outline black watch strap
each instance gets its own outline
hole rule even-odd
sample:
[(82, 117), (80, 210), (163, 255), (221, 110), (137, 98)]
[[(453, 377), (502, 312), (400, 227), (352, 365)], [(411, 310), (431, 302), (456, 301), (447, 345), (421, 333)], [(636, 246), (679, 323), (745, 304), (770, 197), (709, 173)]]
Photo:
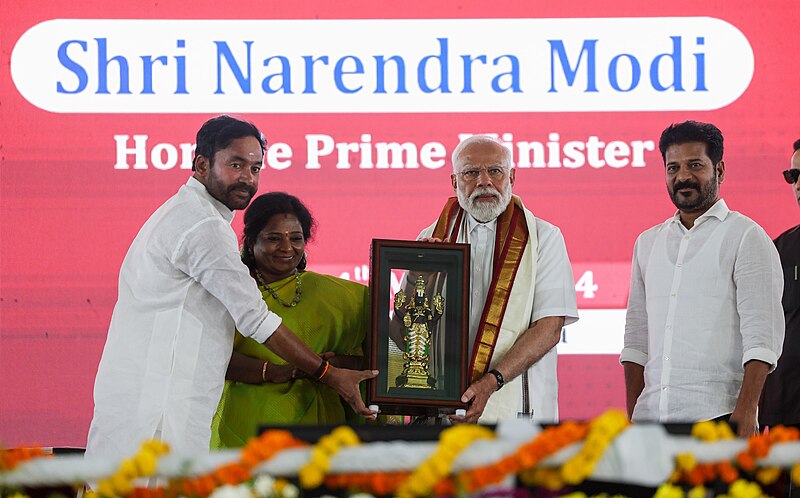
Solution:
[(497, 390), (501, 389), (505, 383), (503, 375), (497, 370), (493, 369), (488, 371), (488, 373), (493, 375), (495, 378), (497, 382)]

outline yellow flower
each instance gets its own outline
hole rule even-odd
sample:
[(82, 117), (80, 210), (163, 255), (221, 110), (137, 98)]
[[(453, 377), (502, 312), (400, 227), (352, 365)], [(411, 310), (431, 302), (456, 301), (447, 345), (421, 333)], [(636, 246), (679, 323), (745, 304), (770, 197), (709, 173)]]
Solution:
[(768, 485), (772, 484), (777, 481), (781, 474), (783, 470), (779, 467), (770, 467), (757, 470), (755, 475), (757, 480), (763, 484)]
[(127, 458), (121, 462), (119, 469), (116, 472), (127, 478), (132, 479), (137, 476), (137, 467), (133, 459)]
[(155, 473), (157, 466), (157, 454), (150, 451), (143, 451), (133, 457), (133, 462), (140, 476), (151, 476)]
[(578, 484), (591, 475), (597, 462), (602, 456), (608, 446), (619, 433), (628, 426), (627, 415), (620, 410), (609, 410), (592, 421), (581, 451), (564, 464), (561, 469), (561, 477), (569, 484)]
[(681, 453), (676, 456), (676, 462), (677, 468), (683, 471), (688, 472), (695, 468), (696, 464), (696, 460), (694, 456), (690, 453)]
[(716, 438), (717, 432), (715, 423), (711, 421), (702, 421), (694, 424), (691, 431), (691, 435), (695, 438), (705, 441), (712, 441)]
[(116, 496), (114, 488), (110, 480), (103, 480), (98, 482), (98, 492), (101, 496), (109, 498)]
[(707, 491), (705, 487), (701, 486), (696, 486), (691, 488), (687, 494), (687, 498), (705, 498)]
[(683, 498), (684, 494), (681, 488), (668, 483), (664, 483), (657, 490), (653, 498)]
[(340, 426), (333, 430), (332, 435), (338, 441), (343, 445), (347, 446), (351, 446), (361, 444), (358, 436), (352, 428), (348, 426)]
[(413, 498), (429, 494), (434, 485), (449, 474), (454, 460), (464, 449), (478, 439), (494, 438), (494, 433), (489, 429), (483, 426), (471, 425), (458, 425), (446, 429), (441, 433), (437, 447), (432, 456), (420, 465), (406, 480), (401, 483), (396, 492), (398, 498)]
[(339, 449), (339, 445), (338, 441), (331, 437), (327, 436), (323, 436), (318, 442), (318, 443), (313, 451), (316, 452), (321, 452), (330, 454), (335, 452)]
[(791, 476), (792, 480), (795, 485), (796, 486), (800, 486), (800, 463), (799, 463), (795, 465), (794, 465), (791, 470)]
[(760, 498), (763, 494), (761, 489), (756, 483), (747, 481), (743, 479), (738, 479), (731, 484), (729, 488), (729, 493), (732, 498)]
[(303, 488), (310, 489), (315, 488), (321, 485), (324, 479), (324, 472), (316, 466), (305, 466), (299, 470), (299, 477), (300, 483)]
[(111, 484), (117, 495), (124, 496), (130, 494), (133, 490), (132, 479), (118, 472), (111, 477)]
[(340, 451), (342, 446), (351, 446), (360, 444), (358, 437), (354, 430), (347, 426), (341, 426), (336, 428), (328, 435), (322, 437), (312, 449), (310, 460), (299, 470), (300, 481), (303, 488), (315, 488), (323, 483), (325, 475), (330, 468), (330, 461), (333, 456)]

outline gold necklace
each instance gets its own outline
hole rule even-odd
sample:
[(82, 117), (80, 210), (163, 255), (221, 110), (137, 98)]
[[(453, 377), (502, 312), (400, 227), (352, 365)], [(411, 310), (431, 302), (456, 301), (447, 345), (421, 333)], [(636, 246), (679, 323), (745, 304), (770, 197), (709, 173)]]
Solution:
[(259, 283), (266, 291), (270, 293), (273, 298), (285, 307), (295, 307), (300, 302), (302, 291), (302, 283), (300, 277), (300, 273), (295, 270), (295, 298), (290, 302), (283, 301), (278, 295), (276, 290), (269, 286), (264, 279), (264, 278), (258, 269), (255, 270), (256, 278)]

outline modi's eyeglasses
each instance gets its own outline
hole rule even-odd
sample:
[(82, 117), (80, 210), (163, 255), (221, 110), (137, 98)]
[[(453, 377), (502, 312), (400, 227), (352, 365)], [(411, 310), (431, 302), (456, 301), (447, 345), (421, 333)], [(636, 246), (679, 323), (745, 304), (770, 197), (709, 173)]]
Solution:
[(790, 184), (795, 184), (800, 176), (800, 169), (793, 168), (783, 171), (783, 176), (786, 182)]
[(487, 168), (473, 168), (467, 169), (457, 174), (461, 176), (465, 180), (469, 182), (477, 180), (481, 173), (481, 171), (486, 171), (488, 175), (491, 179), (500, 179), (504, 177), (507, 171), (507, 169), (495, 166)]

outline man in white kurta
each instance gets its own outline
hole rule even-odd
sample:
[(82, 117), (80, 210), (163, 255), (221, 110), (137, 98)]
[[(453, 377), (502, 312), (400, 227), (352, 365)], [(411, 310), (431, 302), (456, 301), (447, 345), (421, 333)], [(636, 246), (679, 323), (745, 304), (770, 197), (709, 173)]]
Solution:
[(267, 346), (283, 358), (309, 373), (319, 370), (318, 379), (332, 386), (363, 416), (375, 415), (364, 406), (357, 387), (360, 381), (373, 376), (377, 372), (357, 372), (331, 367), (307, 348), (267, 308), (254, 281), (240, 258), (237, 239), (230, 225), (236, 209), (244, 209), (257, 190), (265, 143), (259, 131), (252, 124), (222, 115), (205, 123), (198, 133), (193, 177), (146, 221), (130, 247), (120, 270), (118, 295), (96, 379), (94, 394), (95, 408), (87, 442), (86, 457), (118, 459), (133, 454), (140, 443), (153, 438), (169, 442), (173, 452), (186, 455), (209, 451), (211, 420), (219, 402), (236, 329)]
[(280, 318), (267, 310), (253, 280), (242, 267), (237, 239), (230, 225), (235, 213), (210, 195), (203, 184), (192, 177), (179, 191), (155, 212), (142, 228), (129, 249), (120, 271), (118, 296), (95, 384), (95, 411), (87, 445), (87, 456), (98, 454), (131, 454), (141, 442), (156, 436), (156, 431), (179, 452), (207, 451), (210, 438), (210, 423), (220, 398), (236, 327), (263, 343), (281, 322)]
[(781, 299), (783, 280), (777, 251), (764, 230), (749, 218), (729, 209), (724, 200), (718, 198), (718, 188), (725, 176), (721, 133), (713, 125), (689, 121), (671, 126), (662, 133), (660, 147), (665, 163), (668, 192), (678, 210), (672, 218), (640, 234), (634, 252), (623, 350), (619, 359), (625, 368), (628, 409), (633, 421), (690, 422), (725, 417), (738, 424), (740, 437), (755, 433), (757, 404), (767, 373), (774, 369), (781, 353), (784, 331)]
[[(469, 339), (468, 351), (472, 351), (478, 335), (481, 318), (492, 282), (498, 217), (514, 202), (523, 212), (528, 235), (513, 281), (507, 305), (486, 374), (467, 389), (462, 400), (471, 404), (465, 417), (450, 417), (456, 422), (471, 422), (492, 423), (505, 418), (525, 417), (545, 422), (556, 422), (558, 418), (558, 394), (556, 345), (560, 339), (562, 327), (578, 319), (573, 276), (563, 236), (557, 227), (533, 216), (518, 197), (511, 197), (514, 175), (509, 151), (489, 136), (473, 136), (462, 142), (453, 152), (454, 173), (452, 182), (464, 215), (451, 223), (459, 223), (460, 227), (448, 226), (446, 234), (458, 233), (452, 242), (469, 243), (471, 247)], [(435, 223), (422, 232), (418, 238), (430, 240), (434, 233)]]

